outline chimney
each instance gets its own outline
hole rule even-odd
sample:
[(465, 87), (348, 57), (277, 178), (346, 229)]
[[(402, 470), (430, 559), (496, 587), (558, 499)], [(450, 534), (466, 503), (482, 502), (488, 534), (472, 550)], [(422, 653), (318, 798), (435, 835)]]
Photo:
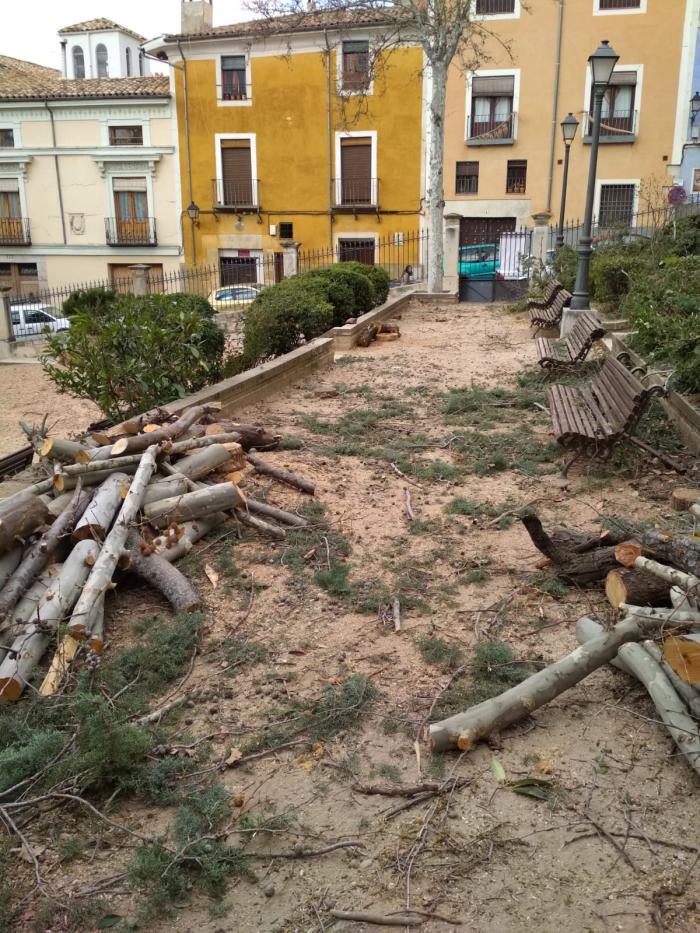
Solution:
[(181, 32), (184, 34), (195, 34), (208, 31), (213, 25), (213, 0), (181, 0)]

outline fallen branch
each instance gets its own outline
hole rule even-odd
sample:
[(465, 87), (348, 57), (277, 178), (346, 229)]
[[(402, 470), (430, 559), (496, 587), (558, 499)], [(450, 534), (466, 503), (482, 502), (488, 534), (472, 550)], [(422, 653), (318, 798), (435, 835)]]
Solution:
[(180, 436), (204, 414), (205, 410), (202, 406), (193, 406), (175, 422), (148, 433), (134, 434), (116, 441), (113, 445), (102, 447), (90, 452), (91, 462), (105, 460), (127, 454), (139, 453), (144, 451), (151, 446)]
[(294, 513), (289, 512), (251, 498), (246, 498), (246, 504), (249, 512), (267, 517), (272, 518), (284, 524), (296, 527), (305, 527), (309, 524), (306, 519)]
[(132, 529), (127, 540), (129, 559), (128, 570), (137, 575), (156, 589), (168, 600), (175, 612), (191, 612), (203, 606), (201, 598), (187, 578), (167, 558), (167, 552), (163, 555), (156, 554), (144, 555), (138, 545), (138, 535)]
[(319, 849), (308, 849), (300, 847), (287, 852), (275, 853), (245, 853), (250, 857), (266, 859), (295, 859), (321, 856), (340, 849), (351, 848), (364, 848), (364, 844), (360, 841), (354, 840), (347, 840), (327, 845)]
[(292, 486), (309, 495), (314, 495), (315, 487), (312, 482), (289, 471), (272, 465), (261, 459), (254, 454), (248, 453), (246, 457), (248, 461), (254, 468), (255, 472), (273, 477), (273, 478)]
[(415, 927), (420, 926), (426, 921), (422, 917), (410, 914), (404, 914), (380, 915), (366, 912), (352, 911), (347, 911), (332, 909), (330, 912), (331, 916), (337, 919), (374, 925), (379, 925), (399, 927)]

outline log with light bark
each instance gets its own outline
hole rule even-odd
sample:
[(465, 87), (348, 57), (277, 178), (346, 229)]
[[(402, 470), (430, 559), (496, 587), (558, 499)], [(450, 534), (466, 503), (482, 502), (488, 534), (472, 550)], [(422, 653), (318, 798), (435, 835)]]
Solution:
[(231, 420), (216, 417), (216, 423), (224, 433), (236, 433), (240, 435), (239, 442), (245, 451), (253, 449), (260, 450), (270, 450), (279, 446), (280, 436), (270, 434), (261, 426), (235, 422)]
[(663, 651), (664, 657), (668, 664), (682, 681), (695, 688), (700, 687), (700, 635), (695, 636), (691, 634), (685, 636), (670, 636), (663, 641)]
[(228, 516), (224, 513), (214, 513), (191, 522), (187, 522), (181, 525), (171, 526), (161, 535), (149, 542), (141, 541), (138, 545), (145, 554), (158, 554), (170, 562), (175, 561), (186, 555), (197, 541), (204, 537), (211, 531), (225, 523)]
[(275, 479), (292, 486), (309, 495), (314, 495), (315, 488), (314, 483), (289, 471), (271, 464), (254, 455), (249, 453), (247, 457), (248, 462), (252, 465), (257, 473), (270, 476)]
[[(85, 643), (76, 639), (69, 634), (65, 634), (60, 640), (43, 681), (38, 690), (40, 696), (51, 696), (55, 694), (63, 682), (78, 651)], [(94, 606), (92, 614), (90, 647), (98, 654), (102, 654), (103, 642), (104, 618), (104, 596)]]
[(12, 644), (15, 639), (37, 615), (37, 608), (46, 592), (60, 573), (63, 565), (59, 562), (46, 568), (31, 585), (19, 601), (9, 617), (7, 626), (0, 637), (0, 662), (4, 658), (7, 652), (7, 646)]
[(130, 479), (125, 473), (115, 472), (97, 488), (89, 505), (76, 525), (72, 536), (75, 541), (90, 539), (103, 541), (122, 503), (124, 495), (130, 484)]
[(138, 461), (126, 464), (109, 469), (103, 469), (70, 475), (66, 475), (61, 472), (56, 472), (51, 482), (54, 492), (58, 494), (57, 497), (65, 493), (74, 489), (79, 478), (82, 482), (83, 487), (91, 487), (98, 486), (112, 475), (113, 469), (118, 469), (122, 473), (132, 476), (136, 471), (138, 465)]
[(553, 529), (550, 534), (545, 531), (539, 518), (535, 515), (525, 515), (520, 519), (536, 548), (550, 560), (554, 570), (563, 581), (572, 585), (583, 586), (604, 579), (609, 571), (616, 568), (617, 564), (613, 546), (618, 536), (611, 532), (603, 535), (580, 534), (566, 529)]
[(41, 458), (56, 460), (67, 463), (75, 463), (80, 454), (88, 458), (93, 449), (84, 444), (68, 439), (60, 437), (48, 437), (44, 439), (39, 451)]
[(679, 624), (693, 628), (700, 626), (700, 612), (696, 610), (690, 610), (660, 607), (644, 607), (622, 604), (619, 609), (628, 616), (633, 616), (641, 619), (671, 626)]
[(195, 438), (188, 438), (172, 443), (168, 451), (170, 456), (174, 456), (189, 452), (193, 450), (210, 446), (214, 444), (240, 444), (241, 435), (236, 432), (223, 432), (218, 434), (207, 435)]
[(654, 575), (634, 569), (612, 570), (607, 574), (605, 585), (605, 592), (611, 606), (618, 608), (623, 604), (633, 604), (638, 606), (661, 607), (671, 605), (670, 592), (668, 584)]
[(114, 525), (107, 536), (87, 582), (73, 611), (69, 625), (69, 633), (78, 639), (90, 633), (86, 628), (94, 605), (99, 598), (104, 595), (110, 585), (113, 575), (124, 549), (130, 528), (136, 521), (146, 487), (155, 469), (158, 447), (155, 443), (143, 453), (141, 461)]
[(648, 640), (643, 642), (643, 647), (661, 667), (671, 683), (675, 691), (684, 702), (693, 716), (700, 720), (700, 690), (682, 680), (668, 663), (662, 651), (656, 642)]
[(637, 539), (642, 548), (642, 556), (657, 560), (663, 563), (668, 563), (696, 576), (700, 576), (700, 539), (692, 537), (688, 534), (671, 534), (650, 530), (638, 532)]
[(283, 524), (296, 527), (306, 527), (308, 524), (307, 520), (301, 516), (248, 497), (246, 503), (248, 511), (254, 514), (272, 518)]
[(627, 567), (634, 567), (648, 572), (667, 582), (671, 586), (676, 586), (690, 595), (700, 594), (700, 577), (693, 575), (642, 556), (639, 548), (630, 543), (616, 547), (615, 552), (617, 561)]
[(610, 631), (587, 642), (562, 659), (532, 675), (524, 681), (496, 697), (479, 704), (467, 711), (431, 725), (429, 729), (432, 748), (440, 752), (454, 746), (464, 751), (472, 748), (475, 743), (527, 717), (534, 711), (578, 683), (594, 671), (614, 658), (624, 643), (642, 640), (658, 629), (659, 621), (628, 617), (618, 624)]
[(20, 599), (38, 576), (53, 560), (59, 546), (71, 533), (90, 503), (91, 494), (76, 488), (71, 505), (51, 526), (40, 539), (31, 544), (24, 554), (19, 564), (0, 591), (0, 633), (7, 628), (8, 617)]
[(202, 607), (202, 600), (189, 580), (164, 556), (157, 554), (145, 555), (139, 546), (139, 537), (133, 530), (126, 541), (130, 560), (128, 570), (148, 583), (166, 598), (175, 612), (190, 612)]
[(19, 545), (0, 557), (0, 589), (2, 588), (20, 563), (24, 549)]
[[(613, 665), (638, 679), (645, 687), (656, 708), (660, 718), (666, 726), (673, 740), (692, 768), (700, 775), (700, 736), (697, 725), (661, 667), (641, 644), (621, 644), (618, 653), (609, 660)], [(578, 620), (576, 627), (577, 638), (582, 645), (591, 644), (605, 636), (604, 628), (585, 615)]]
[(167, 498), (184, 494), (189, 488), (186, 477), (176, 474), (171, 477), (158, 480), (150, 483), (145, 492), (142, 505), (149, 504)]
[(208, 474), (229, 464), (231, 459), (229, 451), (222, 444), (213, 444), (181, 458), (176, 462), (176, 469), (182, 475), (194, 480), (200, 479)]
[(0, 511), (0, 554), (4, 554), (12, 550), (38, 528), (49, 520), (49, 512), (46, 503), (36, 495), (18, 499), (14, 504), (8, 502)]
[(41, 659), (58, 625), (69, 613), (83, 591), (91, 569), (91, 559), (98, 559), (99, 545), (93, 541), (83, 541), (76, 544), (63, 565), (60, 574), (53, 582), (38, 605), (36, 617), (14, 641), (9, 652), (0, 666), (0, 701), (11, 701), (19, 698)]
[(272, 524), (257, 516), (251, 514), (244, 508), (238, 508), (234, 510), (235, 517), (243, 524), (254, 529), (270, 536), (278, 540), (283, 540), (286, 536), (286, 531), (278, 526)]
[(173, 522), (180, 523), (198, 518), (216, 512), (245, 506), (245, 500), (235, 483), (223, 483), (213, 486), (208, 486), (186, 494), (146, 505), (143, 510), (144, 517), (155, 527), (163, 528)]
[[(113, 444), (107, 454), (100, 455), (99, 459), (104, 459), (136, 453), (143, 451), (153, 444), (177, 438), (202, 417), (205, 409), (201, 406), (193, 406), (176, 421), (171, 424), (164, 426), (153, 432), (133, 435), (120, 439)], [(106, 448), (99, 448), (100, 452)]]

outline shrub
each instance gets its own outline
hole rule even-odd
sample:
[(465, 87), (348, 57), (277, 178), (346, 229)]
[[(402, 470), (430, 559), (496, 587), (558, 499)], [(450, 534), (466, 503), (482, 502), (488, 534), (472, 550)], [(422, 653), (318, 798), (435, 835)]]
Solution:
[(563, 245), (556, 253), (552, 262), (552, 268), (557, 278), (568, 291), (572, 292), (575, 284), (577, 263), (577, 255), (575, 250), (571, 246)]
[(96, 287), (95, 288), (81, 289), (73, 292), (63, 304), (62, 310), (65, 317), (71, 317), (78, 312), (84, 311), (92, 313), (99, 313), (116, 299), (117, 294), (113, 289)]
[(309, 340), (322, 334), (333, 325), (333, 306), (327, 299), (325, 290), (321, 282), (313, 283), (309, 277), (295, 276), (263, 290), (244, 313), (244, 339), (242, 356), (231, 362), (244, 368), (255, 365), (260, 360), (289, 352), (299, 345), (303, 338)]
[(618, 305), (628, 291), (633, 280), (645, 274), (650, 262), (647, 257), (636, 245), (614, 249), (601, 249), (593, 253), (590, 271), (590, 280), (591, 296), (596, 301)]
[(700, 254), (700, 213), (692, 216), (682, 218), (674, 224), (667, 224), (657, 236), (657, 241), (661, 249), (670, 255), (687, 256)]
[(332, 268), (337, 269), (347, 269), (360, 273), (369, 279), (374, 291), (374, 307), (378, 306), (384, 303), (387, 299), (389, 292), (390, 275), (382, 266), (370, 265), (355, 261), (340, 262)]
[(342, 326), (349, 318), (358, 316), (372, 309), (375, 303), (374, 291), (368, 276), (350, 269), (335, 266), (325, 269), (314, 270), (297, 277), (297, 280), (310, 283), (314, 287), (323, 288), (327, 299), (333, 307), (333, 326)]
[(225, 335), (213, 322), (213, 311), (206, 300), (192, 294), (139, 296), (119, 295), (99, 306), (99, 313), (86, 307), (73, 313), (70, 330), (47, 337), (47, 350), (42, 360), (45, 370), (60, 391), (96, 402), (105, 413), (116, 420), (187, 395), (220, 378)]

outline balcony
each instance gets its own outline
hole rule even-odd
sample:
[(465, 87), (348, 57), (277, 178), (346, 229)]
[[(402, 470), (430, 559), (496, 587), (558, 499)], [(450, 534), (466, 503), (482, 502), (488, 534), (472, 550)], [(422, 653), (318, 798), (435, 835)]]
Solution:
[[(637, 137), (637, 111), (625, 110), (627, 111), (616, 111), (601, 118), (600, 144), (626, 144), (633, 143)], [(589, 112), (584, 112), (584, 129), (583, 143), (591, 145), (592, 139), (593, 115)]]
[(367, 177), (366, 178), (346, 179), (339, 178), (333, 179), (334, 201), (334, 210), (339, 212), (356, 213), (365, 213), (377, 211), (379, 206), (378, 191), (379, 179)]
[(217, 211), (232, 211), (240, 213), (251, 212), (257, 212), (260, 207), (259, 188), (261, 183), (256, 179), (241, 181), (230, 181), (222, 179), (213, 179), (212, 184), (213, 209)]
[(142, 220), (124, 220), (117, 218), (105, 218), (106, 238), (107, 245), (115, 247), (157, 246), (156, 227), (155, 218), (146, 218)]
[(31, 246), (29, 218), (6, 218), (0, 218), (0, 246)]
[(475, 120), (473, 116), (468, 117), (466, 145), (470, 146), (513, 145), (515, 141), (517, 132), (517, 114), (513, 112), (504, 117), (496, 117), (485, 120)]

